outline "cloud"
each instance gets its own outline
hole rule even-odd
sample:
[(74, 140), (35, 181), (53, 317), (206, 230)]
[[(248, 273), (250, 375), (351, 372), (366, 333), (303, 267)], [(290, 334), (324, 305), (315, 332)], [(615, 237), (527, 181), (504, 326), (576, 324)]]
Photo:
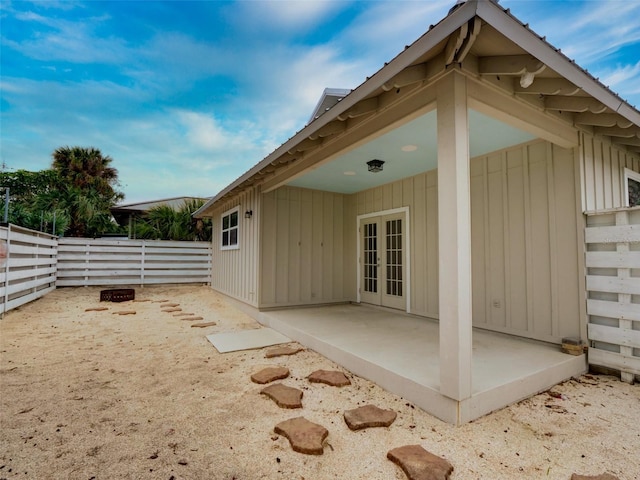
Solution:
[(281, 35), (285, 36), (291, 33), (304, 31), (319, 24), (328, 17), (337, 15), (342, 10), (348, 7), (348, 2), (344, 2), (320, 0), (308, 0), (304, 1), (294, 0), (277, 1), (273, 0), (254, 2), (239, 2), (234, 5), (234, 16), (229, 18), (237, 27), (246, 30), (252, 30), (257, 33), (262, 32), (277, 32)]

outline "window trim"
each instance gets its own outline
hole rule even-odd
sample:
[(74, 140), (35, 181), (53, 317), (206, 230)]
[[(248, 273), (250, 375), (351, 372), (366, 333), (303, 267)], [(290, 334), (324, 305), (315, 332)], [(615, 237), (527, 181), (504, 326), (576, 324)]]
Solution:
[[(220, 235), (219, 239), (220, 245), (220, 250), (235, 250), (240, 248), (240, 213), (239, 215), (240, 207), (238, 206), (224, 212), (220, 215)], [(223, 240), (224, 232), (229, 232), (233, 230), (235, 227), (236, 233), (236, 243), (232, 245), (223, 245)], [(224, 230), (224, 218), (228, 216), (230, 217), (234, 212), (237, 213), (237, 225), (234, 227), (230, 227)]]
[(634, 171), (630, 169), (625, 167), (624, 170), (624, 204), (626, 207), (630, 207), (629, 194), (629, 179), (631, 179), (639, 183), (640, 183), (640, 173)]

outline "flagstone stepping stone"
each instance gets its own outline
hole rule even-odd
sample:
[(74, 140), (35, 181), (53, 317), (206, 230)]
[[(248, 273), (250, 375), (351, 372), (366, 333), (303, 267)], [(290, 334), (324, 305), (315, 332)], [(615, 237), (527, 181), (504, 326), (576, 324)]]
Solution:
[(145, 302), (149, 302), (152, 300), (150, 299), (134, 299), (133, 302), (137, 302), (140, 303)]
[(135, 315), (136, 313), (136, 311), (116, 311), (118, 312), (113, 312), (113, 314), (122, 315)]
[(202, 320), (205, 318), (201, 317), (197, 317), (193, 316), (195, 317), (185, 317), (181, 318), (181, 320), (186, 321), (193, 321)]
[(94, 311), (104, 311), (108, 310), (108, 307), (92, 307), (94, 308), (89, 308), (85, 309), (85, 312)]
[(175, 307), (177, 308), (167, 308), (162, 310), (162, 312), (169, 313), (179, 312), (183, 309)]
[(446, 460), (429, 452), (419, 445), (408, 445), (390, 450), (387, 454), (387, 458), (401, 467), (409, 480), (445, 480), (449, 479), (454, 467)]
[(251, 376), (251, 380), (255, 383), (264, 384), (272, 382), (276, 380), (283, 379), (288, 377), (290, 373), (289, 369), (285, 367), (267, 367), (252, 375)]
[(268, 350), (265, 355), (265, 358), (271, 358), (275, 357), (288, 355), (292, 355), (304, 350), (303, 348), (294, 348), (284, 346), (286, 347), (279, 347)]
[(173, 315), (174, 317), (185, 316), (191, 316), (195, 314), (193, 313), (182, 312), (180, 313), (176, 313)]
[(177, 307), (181, 304), (175, 303), (165, 303), (159, 306), (163, 308), (166, 307)]
[(599, 475), (592, 476), (584, 475), (580, 475), (575, 473), (571, 475), (571, 480), (619, 480), (619, 478), (618, 477), (608, 473), (604, 473)]
[(169, 301), (168, 299), (164, 299), (162, 300), (154, 300), (151, 302), (156, 303), (164, 303)]
[(192, 324), (191, 327), (194, 328), (203, 328), (217, 325), (217, 323), (212, 321), (213, 322), (208, 322), (196, 324)]
[(322, 426), (309, 421), (302, 417), (297, 417), (277, 424), (274, 429), (275, 433), (285, 436), (289, 441), (294, 451), (306, 454), (323, 455), (323, 441), (328, 435), (329, 431)]
[(381, 409), (373, 405), (367, 405), (355, 409), (344, 411), (344, 418), (349, 428), (353, 431), (373, 427), (388, 427), (394, 422), (397, 416), (396, 412), (392, 410), (387, 410)]
[(286, 408), (291, 409), (298, 408), (302, 408), (302, 404), (301, 400), (304, 392), (295, 388), (286, 386), (279, 383), (270, 385), (262, 389), (260, 393), (268, 396), (281, 408)]
[(317, 383), (324, 383), (333, 386), (341, 387), (352, 384), (343, 372), (337, 371), (318, 370), (310, 374), (307, 378), (310, 382)]

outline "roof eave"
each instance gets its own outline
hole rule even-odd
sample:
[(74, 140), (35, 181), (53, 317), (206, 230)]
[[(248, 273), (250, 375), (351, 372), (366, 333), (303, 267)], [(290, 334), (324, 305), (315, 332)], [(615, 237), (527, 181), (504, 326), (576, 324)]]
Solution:
[(193, 214), (196, 219), (204, 215), (218, 200), (262, 170), (267, 166), (346, 111), (381, 87), (386, 82), (410, 65), (422, 55), (437, 45), (465, 23), (475, 16), (478, 4), (486, 0), (469, 0), (446, 17), (369, 78), (328, 111), (309, 124), (240, 177), (226, 187)]

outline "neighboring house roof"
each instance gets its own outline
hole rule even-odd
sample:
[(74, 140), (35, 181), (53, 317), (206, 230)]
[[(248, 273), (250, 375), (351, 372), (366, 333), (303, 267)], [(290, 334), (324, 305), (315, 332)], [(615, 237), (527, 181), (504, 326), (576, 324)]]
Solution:
[[(322, 114), (321, 109), (325, 94), (314, 112), (314, 120), (256, 165), (225, 188), (193, 214), (197, 217), (207, 215), (216, 203), (254, 185), (287, 171), (295, 175), (304, 170), (300, 160), (315, 149), (336, 139), (349, 130), (348, 121), (364, 119), (382, 111), (390, 100), (389, 94), (422, 82), (432, 82), (451, 68), (457, 66), (463, 71), (480, 79), (495, 90), (513, 97), (524, 106), (533, 107), (547, 115), (550, 121), (559, 120), (568, 127), (578, 127), (610, 138), (612, 142), (632, 151), (640, 151), (640, 112), (532, 30), (492, 0), (469, 0), (451, 9), (447, 16), (372, 76)], [(561, 145), (570, 146), (566, 134), (552, 139)], [(522, 123), (528, 122), (526, 118), (519, 118)]]
[(351, 90), (347, 89), (325, 88), (321, 97), (313, 111), (308, 123), (310, 123), (337, 104), (343, 98), (351, 92)]
[(175, 197), (128, 204), (122, 204), (111, 208), (110, 210), (119, 225), (127, 224), (129, 216), (136, 214), (141, 215), (155, 207), (162, 206), (167, 206), (173, 209), (180, 209), (187, 202), (193, 200), (206, 201), (208, 198), (194, 197), (183, 197)]

